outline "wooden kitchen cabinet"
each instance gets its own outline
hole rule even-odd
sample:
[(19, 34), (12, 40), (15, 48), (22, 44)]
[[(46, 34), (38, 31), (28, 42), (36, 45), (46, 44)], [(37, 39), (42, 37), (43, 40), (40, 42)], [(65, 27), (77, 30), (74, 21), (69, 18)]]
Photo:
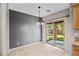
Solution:
[(79, 56), (79, 46), (72, 45), (72, 56)]
[(79, 30), (79, 4), (72, 4), (71, 8), (72, 10), (71, 11), (72, 15), (71, 13), (73, 22), (72, 25), (73, 29)]

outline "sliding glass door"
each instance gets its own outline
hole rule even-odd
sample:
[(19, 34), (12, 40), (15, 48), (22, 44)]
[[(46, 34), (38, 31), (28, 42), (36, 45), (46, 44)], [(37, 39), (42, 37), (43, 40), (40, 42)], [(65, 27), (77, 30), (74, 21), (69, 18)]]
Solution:
[(58, 22), (47, 23), (47, 43), (58, 47), (60, 48), (64, 48), (64, 22), (62, 21), (56, 21)]

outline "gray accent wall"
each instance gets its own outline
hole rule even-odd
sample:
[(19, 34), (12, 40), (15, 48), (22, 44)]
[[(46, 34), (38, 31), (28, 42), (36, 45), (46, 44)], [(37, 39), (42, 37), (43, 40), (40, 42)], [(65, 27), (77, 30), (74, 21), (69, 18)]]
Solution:
[(10, 33), (9, 31), (10, 36), (9, 43), (10, 47), (9, 45), (10, 49), (14, 48), (25, 45), (36, 42), (40, 41), (40, 29), (38, 25), (36, 25), (38, 18), (37, 17), (26, 14), (19, 12), (11, 10), (9, 10), (9, 26), (10, 24), (9, 29)]

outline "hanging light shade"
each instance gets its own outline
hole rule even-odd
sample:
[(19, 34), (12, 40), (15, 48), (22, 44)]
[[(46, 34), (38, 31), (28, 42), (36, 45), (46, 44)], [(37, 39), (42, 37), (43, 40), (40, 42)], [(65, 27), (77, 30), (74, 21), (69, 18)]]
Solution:
[(37, 23), (37, 25), (43, 25), (43, 22), (41, 17), (40, 16), (40, 9), (41, 7), (40, 6), (38, 7), (39, 11), (39, 17)]

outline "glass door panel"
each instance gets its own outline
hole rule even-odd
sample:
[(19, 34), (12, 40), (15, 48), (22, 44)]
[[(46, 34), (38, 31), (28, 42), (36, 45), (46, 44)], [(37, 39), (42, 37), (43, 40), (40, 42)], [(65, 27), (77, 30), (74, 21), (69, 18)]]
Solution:
[(63, 28), (64, 30), (63, 26), (64, 28), (63, 22), (56, 22), (55, 25), (55, 29), (56, 35), (55, 33), (56, 39), (56, 40), (60, 41), (64, 41), (64, 33)]
[(54, 39), (53, 32), (53, 23), (47, 23), (46, 27), (47, 25), (47, 41), (50, 41)]
[(55, 35), (55, 40), (54, 45), (61, 48), (64, 48), (64, 22), (62, 21), (58, 22), (56, 22), (54, 23), (55, 27), (54, 31), (55, 31), (54, 37)]

